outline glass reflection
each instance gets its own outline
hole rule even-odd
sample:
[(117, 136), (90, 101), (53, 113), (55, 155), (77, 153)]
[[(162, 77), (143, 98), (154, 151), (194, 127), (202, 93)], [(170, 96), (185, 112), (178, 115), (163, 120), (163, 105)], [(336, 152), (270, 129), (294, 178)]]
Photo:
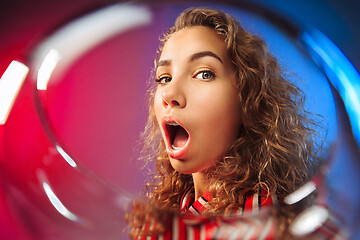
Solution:
[[(85, 15), (64, 26), (40, 44), (33, 54), (33, 67), (39, 69), (38, 89), (46, 88), (45, 84), (48, 80), (49, 74), (49, 69), (53, 70), (55, 62), (57, 63), (61, 57), (65, 58), (57, 68), (58, 72), (66, 71), (73, 61), (94, 47), (115, 35), (136, 27), (148, 24), (151, 20), (151, 14), (147, 9), (141, 6), (128, 4), (114, 4)], [(44, 69), (42, 70), (42, 64), (45, 64)], [(45, 57), (45, 61), (41, 64), (41, 63)], [(44, 70), (45, 77), (42, 75)]]
[(359, 94), (360, 90), (360, 76), (356, 69), (340, 50), (333, 42), (320, 32), (314, 29), (308, 29), (304, 31), (300, 37), (300, 42), (308, 51), (311, 56), (318, 65), (323, 68), (329, 79), (334, 86), (339, 92), (344, 102), (353, 130), (354, 136), (360, 147), (360, 98)]
[(43, 188), (47, 196), (54, 207), (59, 213), (70, 220), (75, 221), (79, 221), (78, 217), (69, 211), (62, 203), (53, 191), (49, 185), (46, 181), (43, 181), (42, 186), (43, 184)]
[(311, 207), (307, 209), (298, 216), (295, 220), (290, 227), (290, 231), (294, 236), (298, 237), (305, 236), (310, 233), (314, 232), (319, 228), (323, 226), (323, 225), (330, 216), (329, 211), (323, 207), (321, 206), (311, 206)]
[(47, 85), (50, 79), (51, 75), (59, 61), (60, 61), (61, 57), (60, 53), (56, 50), (55, 49), (51, 49), (47, 54), (44, 59), (39, 68), (38, 74), (37, 77), (37, 89), (40, 90), (45, 90), (47, 89)]
[(69, 165), (75, 168), (77, 167), (77, 165), (75, 161), (59, 146), (56, 146), (56, 148), (59, 153), (66, 161)]
[(302, 200), (308, 196), (316, 190), (316, 188), (315, 184), (311, 181), (310, 181), (300, 188), (286, 197), (284, 200), (285, 203), (289, 205), (295, 204), (296, 203)]
[(12, 106), (29, 71), (29, 68), (25, 65), (17, 61), (12, 61), (2, 76), (0, 80), (0, 125), (4, 125), (11, 110)]

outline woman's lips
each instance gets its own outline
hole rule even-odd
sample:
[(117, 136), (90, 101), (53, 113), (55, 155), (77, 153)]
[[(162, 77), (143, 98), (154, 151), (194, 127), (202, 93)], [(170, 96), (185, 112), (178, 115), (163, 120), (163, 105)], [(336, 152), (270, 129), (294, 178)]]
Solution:
[(162, 119), (162, 127), (164, 131), (166, 147), (169, 157), (176, 159), (180, 159), (188, 149), (190, 141), (191, 138), (188, 130), (178, 121), (172, 117), (168, 116), (167, 116)]

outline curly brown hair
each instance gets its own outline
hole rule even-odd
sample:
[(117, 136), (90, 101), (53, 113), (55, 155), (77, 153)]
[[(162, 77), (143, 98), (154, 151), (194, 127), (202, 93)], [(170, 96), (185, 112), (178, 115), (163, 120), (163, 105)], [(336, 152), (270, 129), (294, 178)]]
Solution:
[[(287, 80), (276, 59), (269, 51), (264, 41), (260, 38), (244, 30), (236, 19), (221, 11), (202, 8), (194, 8), (183, 11), (174, 24), (161, 40), (161, 45), (158, 51), (159, 57), (165, 43), (175, 33), (182, 29), (197, 26), (208, 27), (215, 30), (223, 38), (234, 67), (237, 78), (238, 100), (241, 106), (242, 122), (238, 138), (230, 148), (224, 158), (213, 166), (207, 177), (210, 183), (210, 191), (213, 195), (210, 213), (222, 213), (233, 212), (242, 206), (244, 193), (255, 192), (260, 188), (266, 189), (269, 195), (285, 196), (299, 187), (310, 178), (318, 165), (314, 137), (314, 123), (303, 108), (303, 95), (299, 88)], [(153, 106), (153, 98), (156, 87), (150, 88), (150, 99), (149, 118), (143, 135), (144, 139), (144, 152), (148, 161), (156, 161), (156, 171), (147, 185), (149, 201), (160, 208), (178, 211), (182, 195), (188, 187), (193, 185), (192, 176), (176, 172), (171, 165), (165, 147), (155, 116)]]

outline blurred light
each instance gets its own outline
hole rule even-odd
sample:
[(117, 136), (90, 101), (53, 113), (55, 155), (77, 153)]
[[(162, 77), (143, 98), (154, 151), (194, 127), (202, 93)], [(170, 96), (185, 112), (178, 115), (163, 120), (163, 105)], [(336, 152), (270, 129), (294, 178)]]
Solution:
[(75, 168), (77, 167), (77, 165), (75, 161), (63, 150), (60, 146), (56, 145), (56, 148), (60, 155), (66, 160), (69, 165)]
[(0, 80), (0, 125), (6, 124), (5, 123), (20, 89), (29, 71), (29, 68), (23, 64), (17, 61), (12, 61), (2, 76)]
[(296, 203), (300, 201), (309, 195), (314, 191), (316, 190), (316, 186), (314, 182), (310, 181), (301, 187), (297, 190), (286, 197), (285, 196), (284, 202), (289, 205)]
[(38, 71), (37, 82), (37, 89), (40, 90), (46, 90), (47, 88), (48, 83), (52, 73), (57, 65), (61, 58), (60, 54), (57, 50), (51, 49), (45, 57)]
[(45, 192), (51, 203), (58, 212), (62, 215), (70, 220), (75, 221), (79, 221), (78, 217), (76, 216), (72, 213), (66, 208), (55, 194), (49, 185), (48, 185), (44, 180), (42, 184)]
[(134, 198), (128, 192), (120, 190), (117, 190), (118, 194), (115, 201), (117, 206), (118, 206), (125, 209), (129, 207), (133, 202)]
[(360, 76), (356, 69), (341, 51), (333, 42), (320, 32), (314, 29), (312, 29), (303, 33), (300, 37), (300, 42), (307, 50), (315, 62), (324, 70), (330, 81), (340, 94), (343, 100), (349, 117), (353, 132), (353, 134), (359, 146), (360, 146)]
[[(42, 65), (42, 61), (49, 53), (52, 58), (56, 59), (56, 54), (51, 52), (52, 49), (56, 49), (62, 58), (57, 67), (60, 72), (85, 52), (105, 40), (121, 32), (150, 23), (151, 19), (151, 13), (147, 8), (128, 4), (116, 4), (102, 9), (86, 15), (66, 25), (42, 43), (34, 53), (34, 59), (35, 67)], [(44, 79), (41, 79), (40, 89), (46, 89), (45, 80), (48, 81), (50, 67), (45, 67)]]
[(328, 210), (323, 207), (318, 205), (315, 205), (305, 210), (298, 216), (290, 226), (290, 232), (295, 236), (302, 236), (313, 232), (318, 228), (323, 225), (324, 222), (329, 218), (329, 214)]

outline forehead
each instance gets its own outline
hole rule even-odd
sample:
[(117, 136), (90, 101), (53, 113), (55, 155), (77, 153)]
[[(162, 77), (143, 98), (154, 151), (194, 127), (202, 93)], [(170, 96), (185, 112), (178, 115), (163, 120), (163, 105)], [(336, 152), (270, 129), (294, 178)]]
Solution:
[(196, 52), (208, 51), (212, 51), (218, 55), (223, 59), (228, 59), (228, 54), (225, 42), (222, 36), (216, 33), (216, 31), (210, 28), (201, 26), (197, 26), (195, 27), (190, 27), (182, 29), (172, 34), (170, 38), (165, 43), (162, 51), (160, 56), (160, 60), (165, 59), (173, 60), (179, 57), (185, 57), (190, 55)]

